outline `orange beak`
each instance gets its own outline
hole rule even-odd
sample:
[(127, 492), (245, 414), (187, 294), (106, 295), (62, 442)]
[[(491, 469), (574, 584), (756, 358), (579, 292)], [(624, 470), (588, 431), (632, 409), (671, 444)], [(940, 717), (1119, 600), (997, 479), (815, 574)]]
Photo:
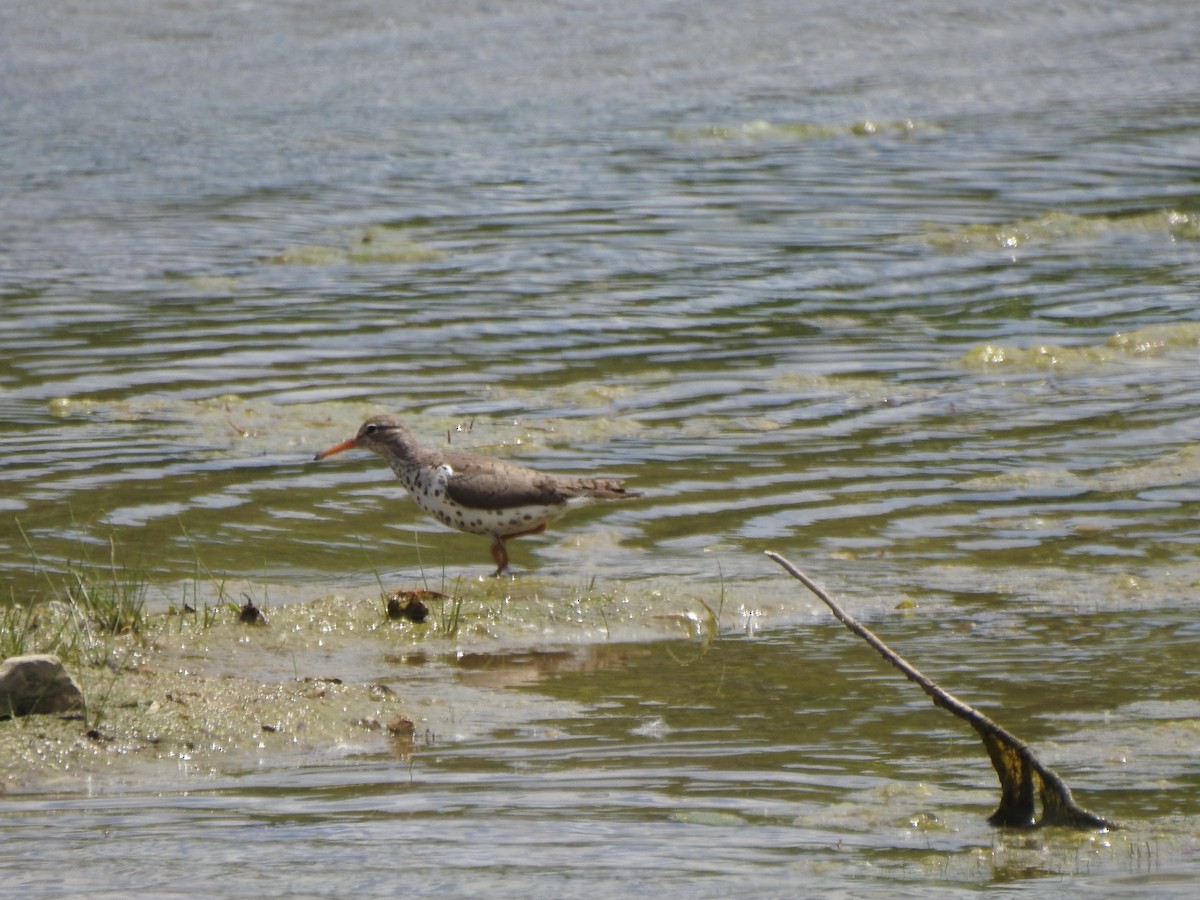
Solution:
[(316, 454), (314, 460), (318, 461), (333, 455), (347, 450), (354, 449), (358, 446), (356, 439), (349, 439), (333, 446), (322, 452)]

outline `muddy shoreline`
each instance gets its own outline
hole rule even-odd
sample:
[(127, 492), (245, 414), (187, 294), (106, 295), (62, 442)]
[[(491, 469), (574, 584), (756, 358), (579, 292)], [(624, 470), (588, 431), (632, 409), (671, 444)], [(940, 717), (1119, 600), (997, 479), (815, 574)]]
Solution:
[[(258, 622), (233, 604), (149, 614), (136, 630), (104, 637), (64, 664), (82, 687), (87, 708), (78, 713), (27, 716), (0, 722), (0, 788), (7, 792), (78, 789), (97, 776), (115, 779), (240, 769), (287, 756), (390, 752), (403, 759), (417, 747), (462, 734), (465, 707), (487, 702), (487, 689), (535, 681), (543, 669), (594, 665), (598, 650), (613, 643), (667, 638), (709, 640), (739, 612), (719, 609), (699, 596), (666, 600), (660, 591), (643, 589), (636, 602), (619, 590), (598, 597), (533, 580), (482, 580), (460, 586), (457, 596), (430, 595), (425, 622), (387, 617), (387, 597), (367, 589), (263, 608)], [(470, 670), (475, 691), (466, 694), (456, 680)]]

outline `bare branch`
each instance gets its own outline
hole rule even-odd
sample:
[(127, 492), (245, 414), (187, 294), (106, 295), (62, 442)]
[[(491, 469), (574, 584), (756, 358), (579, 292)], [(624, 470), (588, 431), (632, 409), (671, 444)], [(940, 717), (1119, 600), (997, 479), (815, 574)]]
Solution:
[[(1111, 820), (1088, 811), (1076, 804), (1067, 786), (1056, 773), (1042, 765), (1025, 743), (979, 711), (950, 694), (902, 658), (873, 633), (839, 606), (824, 590), (779, 554), (769, 551), (765, 554), (797, 579), (826, 605), (840, 622), (870, 645), (887, 661), (920, 687), (936, 705), (967, 721), (981, 737), (1000, 781), (1001, 799), (999, 807), (989, 818), (989, 824), (1025, 828), (1046, 825), (1056, 825), (1114, 830), (1120, 827)], [(1041, 804), (1042, 818), (1037, 817), (1035, 795)]]

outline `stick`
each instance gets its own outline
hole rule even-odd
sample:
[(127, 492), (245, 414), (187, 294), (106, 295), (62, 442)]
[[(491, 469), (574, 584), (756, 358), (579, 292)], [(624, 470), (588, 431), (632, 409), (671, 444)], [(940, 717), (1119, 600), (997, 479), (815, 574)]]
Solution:
[[(1115, 830), (1120, 827), (1108, 818), (1092, 813), (1076, 804), (1067, 785), (1051, 770), (1043, 766), (1025, 743), (979, 711), (950, 694), (911, 665), (856, 619), (841, 608), (824, 590), (779, 554), (769, 550), (765, 554), (797, 579), (826, 605), (840, 622), (870, 645), (887, 661), (920, 687), (936, 705), (967, 721), (981, 737), (1002, 786), (1000, 805), (987, 821), (993, 825), (1028, 828), (1049, 825)], [(1041, 802), (1042, 816), (1038, 820), (1034, 796)]]

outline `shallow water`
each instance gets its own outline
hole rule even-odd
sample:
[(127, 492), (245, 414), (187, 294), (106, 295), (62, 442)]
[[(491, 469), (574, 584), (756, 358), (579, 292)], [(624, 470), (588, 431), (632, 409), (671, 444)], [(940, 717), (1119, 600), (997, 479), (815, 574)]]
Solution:
[[(1049, 879), (1115, 893), (1171, 891), (1173, 877), (1194, 877), (1197, 562), (1200, 230), (1199, 20), (1182, 0), (1123, 6), (810, 4), (541, 6), (247, 3), (228, 8), (127, 2), (0, 11), (0, 565), (7, 600), (39, 595), (39, 570), (111, 552), (151, 570), (155, 604), (181, 603), (201, 579), (274, 603), (411, 582), (472, 579), (489, 571), (485, 542), (422, 519), (375, 458), (310, 459), (375, 411), (401, 412), (424, 438), (495, 451), (550, 470), (626, 476), (646, 498), (583, 513), (513, 547), (514, 566), (548, 593), (595, 590), (670, 612), (723, 603), (726, 638), (690, 667), (691, 645), (617, 654), (621, 663), (536, 678), (527, 690), (571, 707), (439, 738), (403, 767), (372, 752), (199, 775), (154, 770), (133, 783), (4, 800), (8, 866), (29, 866), (43, 825), (63, 834), (63, 860), (105, 832), (138, 851), (104, 858), (90, 892), (119, 894), (130, 870), (155, 894), (203, 859), (230, 894), (261, 892), (264, 871), (289, 895), (335, 893), (330, 871), (361, 873), (360, 893), (383, 893), (410, 873), (421, 890), (572, 894), (604, 871), (613, 894), (660, 881), (692, 894), (952, 889), (1000, 881), (1033, 891)], [(839, 630), (761, 555), (766, 548), (787, 554), (937, 677), (1054, 757), (1085, 804), (1130, 823), (1134, 837), (1087, 858), (1051, 838), (1040, 856), (981, 825), (995, 798), (977, 746)], [(516, 621), (499, 643), (572, 648), (662, 634), (610, 609), (621, 630)], [(739, 689), (733, 709), (664, 690), (725, 658), (723, 685), (747, 683), (762, 654), (773, 691)], [(893, 721), (876, 727), (856, 705), (894, 689)], [(914, 807), (954, 823), (935, 838), (903, 824)], [(950, 751), (928, 752), (925, 721), (955, 739)], [(25, 872), (29, 891), (54, 888), (41, 869)], [(831, 652), (842, 678), (812, 664)], [(908, 752), (917, 773), (887, 763)]]
[[(184, 895), (199, 881), (226, 896), (380, 896), (395, 893), (623, 896), (652, 884), (691, 896), (812, 893), (835, 896), (953, 893), (992, 885), (1032, 891), (1078, 887), (1105, 895), (1187, 896), (1198, 850), (1195, 701), (1143, 666), (1152, 647), (1161, 648), (1161, 629), (1150, 622), (1119, 628), (1114, 615), (1029, 616), (1028, 627), (1049, 665), (1033, 670), (1028, 655), (993, 660), (994, 633), (963, 633), (924, 618), (895, 623), (891, 639), (964, 696), (977, 698), (1033, 743), (1042, 760), (1069, 774), (1079, 801), (1129, 824), (1116, 834), (992, 830), (984, 821), (997, 799), (994, 778), (975, 735), (924, 700), (832, 622), (705, 641), (604, 645), (428, 658), (423, 664), (380, 664), (381, 644), (364, 640), (353, 656), (398, 691), (411, 714), (439, 723), (409, 744), (370, 734), (333, 748), (201, 765), (183, 760), (121, 767), (66, 790), (16, 795), (0, 800), (0, 828), (7, 848), (6, 883), (34, 895), (70, 893)], [(350, 652), (324, 665), (352, 667)]]

